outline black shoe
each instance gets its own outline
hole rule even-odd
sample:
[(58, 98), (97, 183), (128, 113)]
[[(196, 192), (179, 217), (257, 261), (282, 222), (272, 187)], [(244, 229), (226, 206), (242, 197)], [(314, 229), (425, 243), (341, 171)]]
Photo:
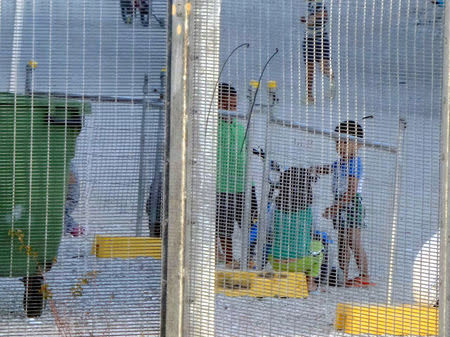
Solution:
[(41, 316), (44, 304), (43, 292), (42, 294), (41, 289), (44, 281), (42, 275), (35, 276), (25, 277), (21, 280), (24, 284), (25, 288), (23, 303), (24, 310), (28, 318), (36, 318)]

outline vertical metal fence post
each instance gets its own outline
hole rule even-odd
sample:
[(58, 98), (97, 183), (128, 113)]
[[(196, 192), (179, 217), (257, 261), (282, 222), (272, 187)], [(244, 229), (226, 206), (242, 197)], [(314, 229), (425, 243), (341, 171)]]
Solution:
[[(243, 147), (241, 151), (247, 151), (246, 158), (246, 172), (244, 188), (245, 193), (244, 204), (244, 212), (241, 225), (241, 250), (240, 263), (244, 270), (248, 268), (250, 248), (249, 241), (249, 237), (252, 225), (251, 210), (252, 187), (253, 183), (252, 169), (251, 165), (252, 159), (252, 154), (251, 145), (253, 141), (253, 135), (254, 129), (252, 123), (250, 123), (246, 141), (247, 147)], [(251, 81), (247, 93), (248, 107), (251, 107), (253, 102), (256, 98), (255, 93), (256, 93), (256, 89), (259, 83), (255, 81)], [(245, 117), (249, 118), (249, 114)]]
[[(197, 0), (192, 2), (190, 21), (192, 29), (189, 35), (190, 43), (188, 73), (188, 94), (190, 98), (189, 119), (188, 171), (187, 175), (188, 189), (187, 197), (188, 231), (186, 237), (189, 255), (186, 266), (189, 283), (187, 309), (189, 327), (185, 336), (206, 337), (215, 336), (215, 279), (216, 265), (215, 260), (216, 238), (216, 194), (217, 172), (217, 122), (218, 112), (217, 95), (212, 97), (219, 75), (220, 37), (220, 22), (221, 0)], [(212, 123), (207, 123), (209, 114), (212, 118)]]
[(145, 74), (144, 79), (143, 90), (142, 109), (140, 135), (139, 169), (138, 188), (137, 214), (136, 219), (136, 237), (142, 236), (142, 224), (145, 198), (144, 197), (145, 188), (144, 183), (145, 157), (145, 132), (146, 118), (148, 107), (148, 74)]
[(263, 161), (262, 183), (261, 204), (259, 208), (260, 213), (257, 236), (256, 259), (256, 266), (258, 270), (263, 270), (267, 246), (267, 237), (270, 221), (268, 211), (269, 194), (270, 188), (269, 184), (270, 166), (270, 161), (272, 156), (270, 126), (270, 121), (273, 111), (273, 106), (270, 100), (270, 91), (268, 95), (268, 102), (267, 107), (261, 106), (261, 112), (266, 113), (265, 128), (265, 138), (264, 145), (265, 157)]
[(167, 307), (173, 303), (168, 304), (168, 263), (168, 223), (169, 201), (169, 178), (170, 138), (171, 101), (171, 77), (172, 42), (172, 24), (173, 26), (172, 14), (173, 0), (167, 0), (167, 13), (166, 11), (167, 22), (166, 49), (167, 47), (166, 67), (166, 86), (164, 94), (165, 100), (164, 129), (164, 135), (165, 137), (163, 153), (164, 158), (162, 172), (163, 185), (161, 190), (162, 194), (161, 215), (161, 240), (162, 238), (161, 253), (162, 257), (161, 262), (161, 288), (160, 331), (160, 337), (166, 337), (167, 315), (168, 317)]
[(14, 22), (13, 39), (11, 57), (11, 67), (9, 83), (9, 92), (16, 93), (18, 88), (18, 79), (19, 65), (21, 60), (22, 44), (22, 40), (24, 20), (25, 0), (16, 0), (15, 3), (15, 15)]
[(400, 118), (398, 128), (399, 132), (397, 140), (397, 148), (395, 170), (394, 190), (393, 203), (393, 209), (392, 222), (391, 237), (389, 259), (388, 284), (387, 299), (387, 303), (391, 305), (393, 301), (392, 297), (393, 289), (395, 266), (396, 248), (397, 232), (398, 222), (399, 204), (399, 200), (401, 185), (401, 172), (403, 168), (403, 148), (406, 125), (406, 121), (402, 118)]
[[(162, 187), (163, 179), (161, 171), (163, 156), (163, 140), (164, 136), (163, 132), (164, 114), (164, 110), (161, 108), (158, 109), (158, 116), (157, 137), (156, 150), (154, 164), (154, 176), (150, 188), (149, 205), (149, 225), (150, 237), (157, 237), (159, 233), (157, 226), (161, 220), (161, 212), (158, 212), (158, 209), (161, 209), (162, 205), (160, 205), (161, 201), (160, 195), (162, 192)], [(166, 78), (166, 69), (162, 69), (160, 75), (160, 96), (159, 100), (161, 104), (164, 104), (165, 94), (164, 94)]]
[[(209, 104), (219, 72), (220, 20), (221, 0), (197, 0), (192, 2), (184, 0), (176, 0), (171, 3), (171, 21), (169, 43), (171, 47), (169, 54), (168, 82), (170, 86), (170, 98), (168, 96), (169, 132), (166, 144), (169, 148), (169, 153), (165, 155), (168, 162), (168, 197), (167, 226), (167, 241), (164, 245), (166, 251), (163, 269), (163, 306), (166, 310), (163, 314), (164, 334), (171, 337), (182, 336), (214, 336), (215, 322), (215, 207), (217, 128), (212, 126), (205, 131)], [(217, 104), (213, 104), (212, 115), (217, 118)]]
[(450, 34), (450, 5), (446, 1), (445, 8), (444, 48), (443, 73), (443, 93), (441, 135), (441, 157), (440, 178), (441, 182), (440, 187), (440, 240), (441, 244), (440, 257), (440, 297), (439, 301), (440, 325), (439, 333), (441, 337), (446, 337), (450, 335), (450, 235), (450, 217), (449, 213), (450, 193), (449, 189), (450, 171), (449, 165), (450, 161), (449, 155), (450, 149), (450, 110), (449, 100), (450, 94), (449, 79), (450, 73), (449, 69), (450, 65), (450, 46), (449, 42)]
[(170, 57), (168, 61), (170, 87), (168, 112), (170, 116), (168, 128), (167, 143), (169, 153), (167, 158), (169, 175), (168, 184), (168, 198), (167, 229), (166, 258), (165, 265), (167, 276), (163, 275), (163, 287), (165, 292), (163, 305), (165, 309), (163, 325), (164, 335), (172, 337), (183, 336), (183, 328), (185, 293), (185, 276), (184, 265), (186, 220), (185, 211), (186, 185), (185, 181), (186, 165), (186, 144), (187, 130), (186, 126), (187, 112), (187, 68), (186, 49), (188, 19), (184, 9), (188, 0), (174, 0), (170, 12), (172, 23), (168, 33), (171, 44)]
[(30, 95), (32, 93), (33, 87), (33, 83), (34, 69), (36, 69), (38, 63), (32, 60), (28, 62), (26, 66), (25, 83), (25, 93), (26, 95)]

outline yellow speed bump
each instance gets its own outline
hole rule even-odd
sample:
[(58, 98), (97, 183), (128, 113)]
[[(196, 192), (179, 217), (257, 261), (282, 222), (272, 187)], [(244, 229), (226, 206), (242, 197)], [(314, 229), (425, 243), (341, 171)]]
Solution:
[(156, 259), (161, 259), (161, 238), (139, 237), (112, 237), (96, 235), (92, 248), (91, 254), (95, 255), (100, 258), (127, 258), (148, 257), (152, 257)]
[(358, 335), (365, 334), (383, 335), (408, 336), (412, 335), (417, 336), (434, 336), (439, 334), (439, 313), (438, 308), (421, 305), (401, 305), (397, 306), (377, 305), (362, 305), (347, 303), (338, 303), (336, 313), (336, 320), (335, 325), (337, 330), (343, 330), (345, 333)]
[(229, 270), (218, 270), (216, 273), (216, 293), (220, 293), (232, 297), (246, 296), (255, 297), (269, 297), (292, 298), (307, 298), (308, 296), (306, 277), (304, 273), (278, 272), (237, 271)]

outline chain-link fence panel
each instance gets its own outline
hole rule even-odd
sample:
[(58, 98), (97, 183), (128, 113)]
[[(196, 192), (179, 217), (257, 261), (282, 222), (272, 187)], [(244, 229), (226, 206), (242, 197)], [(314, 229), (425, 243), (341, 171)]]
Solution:
[(88, 1), (62, 1), (20, 0), (0, 3), (0, 90), (1, 130), (0, 191), (1, 205), (0, 236), (1, 283), (0, 336), (156, 336), (160, 334), (161, 266), (161, 227), (165, 125), (167, 5), (165, 1), (138, 0)]
[[(184, 143), (180, 156), (187, 161), (176, 163), (172, 176), (181, 179), (185, 203), (178, 204), (185, 211), (169, 231), (182, 245), (168, 247), (180, 257), (172, 270), (168, 259), (168, 271), (183, 289), (178, 293), (186, 319), (183, 333), (194, 336), (312, 336), (383, 335), (439, 335), (439, 241), (441, 206), (440, 154), (448, 145), (441, 145), (444, 48), (444, 3), (440, 1), (311, 1), (212, 1), (174, 2), (173, 51), (187, 57), (171, 63), (179, 72), (171, 75), (172, 83), (186, 81), (171, 93), (183, 102), (183, 122), (172, 120), (180, 133), (169, 137)], [(186, 271), (186, 283), (179, 277), (181, 269)]]

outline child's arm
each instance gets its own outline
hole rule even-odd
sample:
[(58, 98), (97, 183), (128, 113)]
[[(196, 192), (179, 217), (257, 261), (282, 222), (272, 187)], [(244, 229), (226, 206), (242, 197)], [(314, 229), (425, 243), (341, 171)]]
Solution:
[(327, 18), (328, 14), (328, 13), (326, 9), (323, 9), (319, 11), (316, 11), (315, 16), (316, 20), (317, 19)]
[(310, 14), (307, 19), (306, 21), (307, 25), (312, 27), (315, 26), (316, 21), (317, 17), (317, 14)]
[(356, 195), (359, 181), (358, 177), (350, 176), (348, 178), (348, 188), (346, 192), (341, 196), (335, 204), (331, 206), (326, 209), (323, 215), (326, 218), (332, 218), (336, 217), (340, 210), (345, 207), (353, 200)]
[(322, 10), (320, 11), (316, 11), (315, 14), (311, 14), (307, 16), (309, 17), (302, 16), (299, 20), (303, 23), (307, 23), (308, 26), (315, 26), (317, 20), (321, 20), (325, 18), (326, 19), (328, 15), (327, 11), (326, 10)]
[(316, 14), (310, 14), (306, 17), (307, 16), (302, 16), (300, 19), (300, 20), (302, 23), (306, 23), (309, 26), (315, 26)]
[(332, 170), (331, 165), (325, 165), (321, 166), (311, 167), (309, 170), (310, 174), (315, 175), (323, 175), (330, 174)]

